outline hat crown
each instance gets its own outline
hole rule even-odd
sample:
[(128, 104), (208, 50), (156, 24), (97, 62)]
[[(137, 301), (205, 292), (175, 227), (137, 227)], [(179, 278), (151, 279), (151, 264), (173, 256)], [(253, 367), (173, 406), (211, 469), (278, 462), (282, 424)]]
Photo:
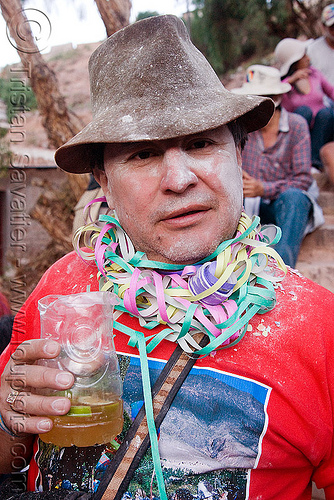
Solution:
[(279, 70), (273, 67), (258, 65), (252, 65), (247, 69), (246, 76), (246, 80), (251, 86), (262, 87), (265, 89), (276, 88), (280, 87), (281, 81), (280, 74)]
[(270, 96), (279, 95), (291, 91), (291, 85), (285, 82), (281, 82), (280, 71), (274, 67), (256, 64), (248, 67), (246, 71), (246, 80), (241, 87), (232, 89), (232, 92), (238, 94), (263, 95)]
[(305, 55), (308, 42), (292, 38), (285, 38), (280, 41), (277, 45), (274, 52), (276, 61), (281, 75), (285, 76), (288, 72), (289, 69), (292, 64), (298, 61)]
[(94, 163), (94, 143), (116, 143), (161, 140), (194, 134), (221, 126), (237, 119), (242, 123), (246, 131), (250, 132), (265, 125), (273, 113), (273, 104), (270, 100), (253, 96), (235, 96), (225, 88), (204, 55), (194, 46), (190, 39), (184, 23), (177, 16), (166, 15), (150, 17), (132, 24), (115, 33), (101, 44), (90, 57), (89, 66), (93, 120), (74, 137), (56, 151), (55, 158), (58, 165), (66, 171), (79, 173), (89, 171)]
[(89, 64), (92, 109), (94, 116), (105, 111), (106, 106), (113, 106), (121, 103), (136, 106), (137, 112), (141, 107), (152, 115), (152, 109), (169, 105), (173, 103), (177, 106), (184, 106), (185, 92), (192, 93), (197, 93), (198, 98), (212, 99), (218, 89), (222, 90), (221, 82), (204, 56), (191, 42), (184, 23), (175, 16), (168, 15), (145, 19), (119, 31), (107, 39), (105, 43), (95, 50), (90, 59)]

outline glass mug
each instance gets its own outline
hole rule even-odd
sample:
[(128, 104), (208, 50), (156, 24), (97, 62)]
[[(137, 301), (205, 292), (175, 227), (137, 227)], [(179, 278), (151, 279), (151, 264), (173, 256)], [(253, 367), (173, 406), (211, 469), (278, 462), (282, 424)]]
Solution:
[(122, 431), (123, 421), (122, 383), (120, 376), (118, 361), (113, 342), (113, 310), (118, 301), (117, 295), (109, 292), (87, 292), (73, 295), (50, 295), (38, 300), (41, 323), (41, 338), (55, 340), (61, 344), (61, 352), (56, 358), (39, 360), (40, 365), (70, 371), (74, 376), (74, 384), (70, 389), (63, 391), (48, 389), (38, 390), (39, 394), (57, 396), (67, 396), (71, 401), (71, 409), (66, 415), (49, 417), (53, 420), (53, 428), (48, 432), (39, 435), (42, 440), (63, 447), (73, 446), (84, 447), (111, 442)]

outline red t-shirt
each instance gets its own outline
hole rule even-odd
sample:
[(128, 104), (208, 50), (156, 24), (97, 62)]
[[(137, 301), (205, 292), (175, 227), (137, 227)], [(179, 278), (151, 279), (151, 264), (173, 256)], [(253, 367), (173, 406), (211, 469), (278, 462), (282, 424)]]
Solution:
[[(243, 340), (234, 347), (218, 351), (197, 361), (177, 395), (160, 429), (159, 436), (159, 450), (169, 496), (183, 486), (202, 499), (209, 492), (211, 496), (229, 494), (229, 498), (302, 500), (311, 498), (311, 480), (315, 481), (319, 488), (325, 488), (327, 498), (334, 498), (333, 404), (334, 398), (334, 315), (334, 294), (289, 270), (288, 275), (277, 290), (277, 305), (271, 312), (254, 317)], [(2, 370), (14, 348), (24, 340), (39, 337), (38, 299), (48, 294), (69, 294), (98, 290), (95, 264), (84, 262), (72, 252), (53, 265), (45, 274), (16, 317), (11, 344), (0, 358)], [(135, 412), (142, 399), (139, 356), (136, 348), (128, 346), (128, 335), (114, 330), (116, 350), (127, 357), (127, 371), (124, 383), (124, 406), (128, 413)], [(172, 342), (164, 341), (149, 355), (152, 384), (175, 347)], [(29, 484), (31, 489), (56, 484), (54, 463), (48, 481), (39, 474), (34, 460), (31, 467)], [(129, 486), (129, 497), (134, 496), (140, 480), (147, 492), (153, 470), (143, 468)], [(142, 330), (136, 318), (124, 314), (117, 320), (136, 330)], [(104, 455), (99, 467), (109, 458)], [(35, 457), (38, 462), (38, 448), (36, 444)]]

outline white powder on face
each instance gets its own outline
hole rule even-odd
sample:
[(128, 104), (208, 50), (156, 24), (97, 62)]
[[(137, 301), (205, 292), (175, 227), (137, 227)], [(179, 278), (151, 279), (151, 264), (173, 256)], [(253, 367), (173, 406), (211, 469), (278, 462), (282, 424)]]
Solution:
[(197, 184), (199, 179), (196, 174), (196, 162), (183, 150), (175, 152), (176, 151), (165, 153), (164, 159), (161, 165), (158, 173), (161, 177), (161, 189), (172, 191), (175, 193), (181, 193), (190, 186), (193, 186)]
[(199, 193), (196, 191), (187, 190), (186, 192), (168, 197), (166, 197), (164, 203), (157, 207), (157, 209), (150, 216), (151, 222), (154, 223), (159, 220), (164, 219), (176, 212), (180, 210), (184, 210), (186, 206), (196, 205), (206, 207), (217, 208), (217, 198), (210, 193)]
[(173, 184), (174, 188), (175, 189), (179, 192), (181, 191), (190, 184), (198, 183), (198, 179), (196, 175), (191, 170), (187, 169), (183, 169), (178, 172), (178, 176), (174, 180)]
[[(222, 193), (219, 199), (213, 194), (207, 192), (199, 194), (197, 189), (193, 191), (187, 191), (182, 194), (166, 198), (164, 204), (159, 206), (156, 210), (141, 217), (140, 214), (125, 210), (120, 206), (116, 206), (122, 225), (133, 241), (137, 250), (144, 251), (149, 259), (185, 264), (200, 260), (213, 252), (222, 241), (233, 237), (235, 232), (242, 208), (242, 196), (238, 196)], [(212, 213), (209, 219), (207, 232), (202, 228), (200, 232), (194, 228), (183, 229), (179, 231), (167, 231), (162, 225), (163, 233), (158, 232), (159, 222), (176, 212), (184, 210), (184, 207), (195, 206), (208, 207)], [(218, 205), (223, 202), (224, 210)], [(215, 232), (211, 229), (214, 224)], [(109, 204), (111, 199), (107, 196)]]
[[(149, 259), (185, 264), (197, 261), (212, 253), (222, 241), (234, 237), (242, 207), (242, 192), (241, 169), (238, 163), (234, 143), (231, 136), (224, 137), (223, 146), (211, 153), (195, 154), (172, 148), (162, 162), (150, 163), (143, 177), (143, 169), (129, 168), (121, 162), (115, 165), (111, 161), (108, 167), (107, 201), (110, 205), (117, 210), (121, 224), (132, 240), (137, 250), (145, 252)], [(208, 212), (198, 225), (177, 228), (177, 224), (163, 222), (175, 213), (181, 215), (188, 210), (204, 210)], [(115, 206), (111, 203), (114, 197)], [(207, 231), (205, 226), (207, 220)]]
[[(149, 242), (150, 248), (145, 251), (153, 250), (163, 256), (163, 260), (185, 264), (200, 260), (213, 252), (221, 242), (234, 237), (235, 233), (242, 209), (242, 197), (239, 196), (234, 199), (228, 198), (225, 203), (226, 209), (222, 210), (217, 202), (217, 198), (213, 196), (203, 195), (197, 196), (192, 201), (187, 194), (183, 199), (183, 203), (187, 197), (187, 203), (182, 204), (181, 199), (171, 200), (157, 211), (154, 215), (163, 218), (166, 214), (170, 213), (191, 202), (207, 204), (213, 212), (208, 223), (208, 231), (203, 230), (199, 231), (194, 228), (190, 228), (179, 233), (177, 232), (168, 238), (168, 241), (161, 236), (157, 235), (157, 238), (152, 237)], [(216, 229), (213, 233), (213, 225)]]
[(233, 224), (231, 221), (229, 234), (222, 238), (221, 235), (217, 235), (211, 239), (210, 244), (204, 246), (200, 239), (188, 238), (186, 237), (182, 239), (175, 237), (169, 239), (168, 245), (162, 244), (156, 244), (154, 250), (158, 252), (162, 257), (161, 261), (172, 262), (182, 264), (189, 264), (201, 260), (214, 252), (214, 251), (221, 242), (227, 239), (232, 238), (235, 232), (239, 218), (238, 216), (237, 219)]

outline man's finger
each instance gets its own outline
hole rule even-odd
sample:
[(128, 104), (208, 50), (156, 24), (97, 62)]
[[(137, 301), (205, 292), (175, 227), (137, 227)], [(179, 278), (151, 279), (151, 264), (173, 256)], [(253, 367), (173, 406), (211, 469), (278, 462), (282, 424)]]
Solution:
[(58, 395), (56, 396), (44, 396), (22, 391), (16, 399), (14, 403), (10, 405), (10, 409), (7, 413), (7, 418), (13, 418), (17, 413), (26, 414), (30, 416), (62, 415), (66, 414), (70, 410), (71, 402), (69, 398)]
[(10, 371), (6, 375), (5, 379), (12, 389), (19, 391), (23, 391), (28, 388), (36, 388), (34, 389), (47, 388), (61, 390), (70, 388), (74, 382), (74, 378), (73, 374), (67, 371), (47, 367), (38, 365), (24, 365), (16, 364), (11, 367)]
[(5, 421), (6, 425), (10, 431), (17, 435), (36, 434), (40, 434), (45, 433), (51, 430), (53, 426), (52, 419), (47, 417), (32, 416), (19, 413), (12, 412), (7, 416)]
[(52, 340), (35, 339), (21, 343), (11, 356), (14, 362), (20, 363), (25, 362), (33, 362), (39, 359), (47, 358), (47, 359), (55, 357), (60, 353), (60, 344)]

